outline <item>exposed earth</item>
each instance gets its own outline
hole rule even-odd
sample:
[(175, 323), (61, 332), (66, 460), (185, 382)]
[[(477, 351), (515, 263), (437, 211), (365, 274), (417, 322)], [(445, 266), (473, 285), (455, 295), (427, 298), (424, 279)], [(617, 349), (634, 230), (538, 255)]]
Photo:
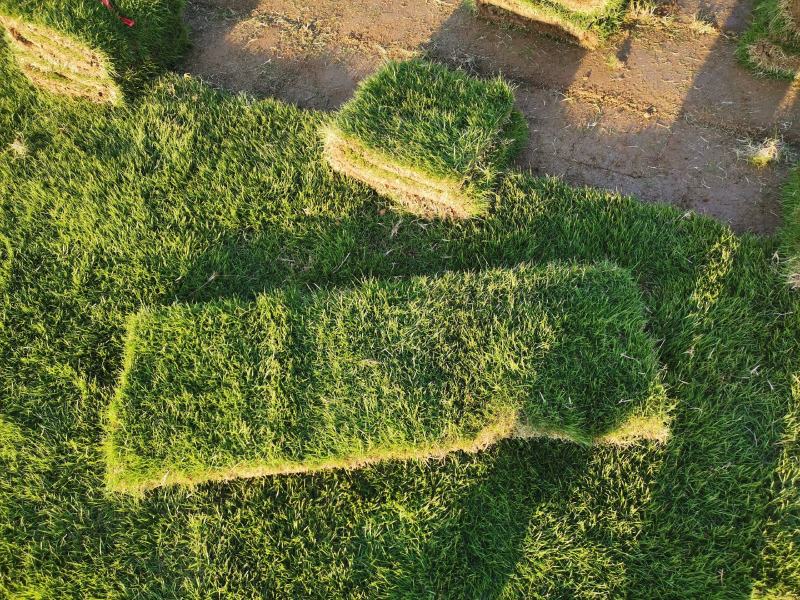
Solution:
[(517, 165), (538, 174), (560, 175), (569, 183), (597, 186), (711, 215), (741, 232), (773, 233), (779, 224), (779, 189), (790, 168), (787, 160), (759, 169), (747, 161), (748, 151), (770, 137), (786, 141), (789, 155), (800, 141), (800, 105), (795, 100), (797, 89), (791, 83), (756, 78), (735, 61), (736, 36), (746, 27), (751, 10), (750, 2), (685, 0), (652, 10), (636, 9), (623, 31), (605, 48), (590, 52), (530, 32), (479, 20), (457, 0), (322, 0), (312, 3), (299, 0), (189, 0), (186, 16), (194, 45), (180, 69), (227, 89), (280, 98), (308, 108), (332, 110), (350, 98), (357, 83), (388, 58), (407, 58), (421, 52), (446, 63), (457, 64), (481, 76), (501, 74), (516, 85), (517, 102), (529, 121), (531, 137)]

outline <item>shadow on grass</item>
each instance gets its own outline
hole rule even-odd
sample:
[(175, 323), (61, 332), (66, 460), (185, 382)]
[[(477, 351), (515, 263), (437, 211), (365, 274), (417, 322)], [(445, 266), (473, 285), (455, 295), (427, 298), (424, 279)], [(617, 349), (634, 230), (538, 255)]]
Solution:
[[(609, 595), (657, 590), (669, 594), (749, 594), (760, 547), (768, 493), (781, 433), (777, 426), (787, 405), (789, 363), (797, 352), (784, 334), (787, 296), (772, 270), (757, 266), (769, 263), (770, 246), (750, 237), (737, 238), (717, 224), (622, 200), (599, 207), (600, 194), (589, 190), (569, 190), (558, 182), (513, 178), (495, 215), (480, 224), (427, 223), (383, 210), (381, 200), (368, 198), (355, 213), (340, 219), (307, 218), (285, 239), (275, 232), (244, 238), (234, 235), (198, 261), (174, 291), (176, 300), (202, 302), (232, 295), (245, 299), (288, 280), (312, 286), (345, 286), (366, 275), (382, 278), (568, 259), (578, 261), (611, 260), (633, 271), (652, 314), (650, 330), (658, 341), (671, 395), (678, 401), (673, 437), (666, 446), (591, 450), (539, 441), (504, 443), (480, 457), (450, 457), (445, 466), (385, 465), (359, 473), (319, 475), (324, 481), (347, 482), (341, 503), (334, 508), (321, 502), (310, 516), (284, 503), (280, 507), (302, 521), (309, 516), (311, 534), (334, 539), (348, 511), (358, 526), (349, 531), (350, 540), (337, 561), (356, 555), (359, 589), (375, 576), (388, 588), (414, 594), (457, 589), (456, 597), (493, 597), (501, 593), (568, 596), (590, 590)], [(248, 520), (266, 515), (244, 501), (248, 484), (266, 494), (290, 484), (279, 479), (231, 485), (241, 499), (230, 503), (232, 512)], [(478, 473), (462, 477), (452, 473), (466, 464), (477, 465)], [(411, 484), (419, 476), (426, 488)], [(568, 218), (586, 212), (586, 220)], [(545, 576), (563, 571), (563, 579)], [(333, 483), (326, 493), (338, 494)]]

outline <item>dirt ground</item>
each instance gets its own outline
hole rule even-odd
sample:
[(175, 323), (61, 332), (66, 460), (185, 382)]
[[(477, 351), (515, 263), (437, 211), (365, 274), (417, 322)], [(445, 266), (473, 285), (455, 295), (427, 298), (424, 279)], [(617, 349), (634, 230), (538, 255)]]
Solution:
[(227, 89), (280, 98), (310, 108), (333, 110), (351, 97), (356, 84), (388, 58), (405, 58), (421, 53), (485, 76), (501, 73), (515, 84), (518, 103), (529, 121), (532, 136), (517, 165), (538, 174), (560, 175), (570, 183), (597, 186), (707, 214), (731, 224), (737, 230), (771, 234), (779, 224), (779, 188), (788, 171), (788, 160), (759, 170), (746, 160), (748, 148), (772, 136), (786, 140), (791, 155), (794, 143), (800, 145), (800, 102), (794, 101), (797, 88), (788, 83), (755, 78), (737, 64), (734, 54), (737, 34), (746, 27), (752, 5), (734, 0), (678, 0), (676, 4), (660, 5), (656, 14), (640, 11), (608, 47), (590, 52), (532, 33), (479, 20), (454, 0), (189, 0), (186, 18), (195, 44), (181, 69)]

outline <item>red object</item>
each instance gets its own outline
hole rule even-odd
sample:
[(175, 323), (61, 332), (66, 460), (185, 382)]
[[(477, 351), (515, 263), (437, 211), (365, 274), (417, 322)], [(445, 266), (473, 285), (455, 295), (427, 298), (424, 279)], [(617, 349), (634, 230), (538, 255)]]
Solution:
[(134, 20), (123, 16), (118, 13), (112, 5), (110, 0), (100, 0), (101, 3), (124, 24), (129, 27), (133, 27), (135, 24)]

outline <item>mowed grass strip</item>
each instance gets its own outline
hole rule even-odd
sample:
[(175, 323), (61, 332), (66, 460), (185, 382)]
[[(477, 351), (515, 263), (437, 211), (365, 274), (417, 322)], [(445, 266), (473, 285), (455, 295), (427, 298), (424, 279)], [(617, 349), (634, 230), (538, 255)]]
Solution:
[(607, 263), (595, 267), (555, 265), (448, 274), (390, 282), (368, 281), (352, 289), (301, 293), (297, 288), (263, 295), (253, 303), (227, 301), (194, 306), (180, 305), (145, 310), (130, 319), (121, 384), (109, 410), (107, 450), (109, 488), (136, 493), (156, 486), (335, 468), (352, 468), (387, 459), (428, 458), (456, 450), (477, 451), (498, 440), (511, 437), (552, 437), (580, 442), (627, 443), (640, 438), (664, 440), (668, 432), (665, 396), (659, 383), (654, 346), (644, 329), (644, 308), (637, 288), (628, 273)]
[(790, 285), (796, 289), (800, 289), (800, 169), (796, 169), (791, 173), (783, 191), (783, 226), (780, 234), (782, 245), (782, 253), (787, 265), (787, 273)]
[(500, 174), (507, 166), (527, 136), (527, 125), (522, 115), (514, 109), (514, 97), (510, 85), (499, 79), (484, 81), (427, 61), (414, 60), (402, 62), (391, 62), (361, 84), (352, 100), (345, 105), (323, 129), (326, 157), (333, 169), (363, 182), (395, 201), (406, 210), (424, 216), (463, 218), (484, 214), (488, 209)]
[(760, 578), (754, 588), (753, 598), (776, 600), (794, 599), (800, 596), (800, 518), (800, 372), (794, 375), (789, 408), (781, 423), (782, 438), (778, 447), (780, 453), (772, 483), (772, 497), (767, 509), (768, 518), (765, 529)]
[[(18, 0), (0, 0), (0, 33), (5, 30), (5, 38), (20, 69), (35, 86), (49, 92), (101, 103), (119, 104), (127, 92), (135, 92), (143, 79), (174, 63), (186, 46), (186, 36), (181, 19), (183, 0), (115, 0), (113, 13), (98, 0), (44, 1)], [(119, 20), (121, 15), (134, 20), (133, 26), (127, 26)]]
[(570, 42), (588, 49), (595, 49), (618, 30), (623, 20), (627, 6), (627, 0), (475, 0), (479, 15), (498, 21), (510, 20), (527, 28)]

